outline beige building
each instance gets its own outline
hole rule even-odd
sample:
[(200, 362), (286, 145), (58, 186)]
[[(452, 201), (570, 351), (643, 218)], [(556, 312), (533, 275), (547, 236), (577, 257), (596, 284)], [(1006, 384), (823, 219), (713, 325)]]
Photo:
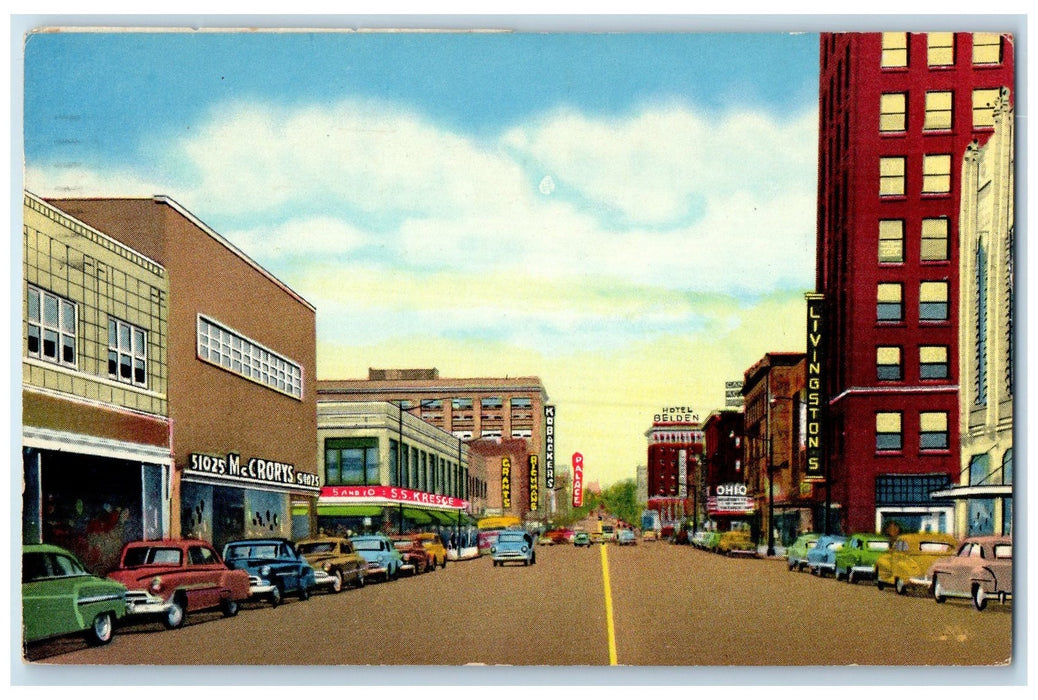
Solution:
[(995, 131), (982, 147), (975, 142), (967, 149), (962, 166), (962, 188), (960, 226), (959, 352), (961, 473), (958, 484), (933, 496), (955, 499), (955, 535), (1012, 534), (1014, 358), (1013, 319), (1014, 293), (1014, 116), (1008, 89), (1003, 88), (995, 107)]

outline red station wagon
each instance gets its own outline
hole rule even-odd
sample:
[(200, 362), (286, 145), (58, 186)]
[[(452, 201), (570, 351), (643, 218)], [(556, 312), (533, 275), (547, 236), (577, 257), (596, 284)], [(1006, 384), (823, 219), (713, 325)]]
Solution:
[(200, 540), (181, 539), (131, 542), (124, 546), (118, 567), (107, 576), (127, 587), (127, 618), (150, 616), (158, 616), (167, 628), (174, 629), (183, 625), (188, 612), (217, 608), (228, 618), (237, 614), (240, 602), (249, 599), (249, 575), (245, 570), (230, 570), (210, 544)]

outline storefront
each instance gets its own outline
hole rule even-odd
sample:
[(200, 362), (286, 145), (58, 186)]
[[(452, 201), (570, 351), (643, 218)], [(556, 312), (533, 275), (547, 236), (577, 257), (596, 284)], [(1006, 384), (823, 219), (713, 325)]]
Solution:
[(468, 500), (390, 486), (327, 486), (322, 489), (317, 511), (319, 528), (325, 532), (338, 534), (382, 532), (389, 535), (416, 532), (431, 532), (448, 533), (444, 540), (447, 545), (451, 536), (457, 537), (469, 531), (474, 522), (466, 512), (470, 505)]
[(748, 525), (752, 525), (757, 517), (754, 498), (748, 494), (747, 486), (742, 483), (729, 483), (707, 487), (707, 498), (706, 509), (709, 520), (712, 522), (711, 529), (722, 531), (743, 529)]

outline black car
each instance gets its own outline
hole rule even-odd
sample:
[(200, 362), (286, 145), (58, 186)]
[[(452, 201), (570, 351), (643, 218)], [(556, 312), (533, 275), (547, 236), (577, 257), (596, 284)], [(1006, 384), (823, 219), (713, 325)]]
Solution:
[(287, 594), (296, 594), (300, 600), (307, 600), (315, 586), (315, 574), (313, 568), (296, 550), (292, 542), (282, 538), (232, 540), (224, 546), (223, 557), (229, 567), (248, 571), (250, 578), (250, 598), (266, 598), (275, 608)]

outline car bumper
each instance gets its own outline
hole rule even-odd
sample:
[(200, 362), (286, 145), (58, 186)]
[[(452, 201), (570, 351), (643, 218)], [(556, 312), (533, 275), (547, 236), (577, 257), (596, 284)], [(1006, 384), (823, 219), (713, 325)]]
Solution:
[(323, 570), (315, 570), (314, 575), (314, 583), (315, 587), (333, 587), (336, 579), (330, 573)]
[(508, 553), (510, 552), (503, 553), (499, 552), (492, 555), (492, 559), (495, 561), (525, 561), (531, 558), (527, 555), (522, 553)]
[(413, 563), (404, 563), (399, 567), (400, 571), (407, 571), (414, 572), (416, 569), (416, 565)]
[(258, 577), (250, 576), (249, 584), (249, 591), (250, 597), (258, 597), (270, 594), (276, 587), (274, 584), (264, 579)]
[(157, 615), (163, 614), (167, 612), (171, 606), (171, 602), (153, 595), (144, 590), (137, 590), (135, 591), (128, 591), (126, 603), (126, 613), (127, 617), (134, 616)]
[(923, 586), (928, 588), (931, 584), (932, 580), (927, 576), (917, 576), (908, 578), (908, 583), (915, 586)]
[(870, 576), (874, 575), (875, 571), (874, 566), (863, 565), (859, 565), (850, 567), (849, 571), (858, 574)]

